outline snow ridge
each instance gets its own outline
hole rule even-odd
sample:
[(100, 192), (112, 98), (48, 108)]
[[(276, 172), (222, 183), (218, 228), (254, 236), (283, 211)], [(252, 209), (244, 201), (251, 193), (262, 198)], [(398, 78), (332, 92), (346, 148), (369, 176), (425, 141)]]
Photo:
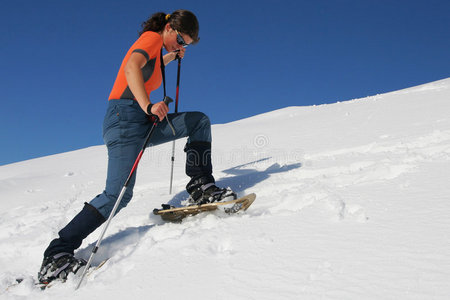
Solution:
[[(165, 223), (150, 212), (162, 203), (178, 205), (186, 199), (183, 142), (177, 142), (174, 185), (175, 195), (168, 195), (171, 148), (169, 144), (150, 148), (142, 159), (132, 202), (114, 218), (93, 264), (110, 257), (106, 265), (89, 277), (77, 292), (73, 291), (78, 279), (74, 276), (44, 292), (34, 289), (33, 280), (40, 266), (43, 250), (62, 227), (89, 201), (103, 190), (106, 171), (106, 151), (103, 145), (0, 167), (0, 252), (0, 299), (81, 299), (97, 297), (101, 299), (147, 298), (226, 299), (446, 299), (450, 293), (450, 252), (448, 184), (450, 170), (450, 78), (439, 81), (395, 92), (328, 105), (305, 107), (290, 107), (232, 123), (213, 126), (213, 161), (217, 185), (230, 187), (241, 195), (256, 192), (258, 198), (247, 212), (231, 217), (218, 212), (189, 217), (180, 224)], [(99, 235), (99, 229), (86, 239), (76, 255), (87, 259)], [(16, 277), (26, 277), (20, 286), (6, 290)]]

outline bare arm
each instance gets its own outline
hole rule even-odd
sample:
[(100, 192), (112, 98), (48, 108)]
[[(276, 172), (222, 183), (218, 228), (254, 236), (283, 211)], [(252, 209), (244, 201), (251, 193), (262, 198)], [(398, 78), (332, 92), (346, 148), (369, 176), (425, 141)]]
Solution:
[(164, 65), (166, 65), (172, 61), (176, 59), (177, 53), (178, 52), (171, 52), (167, 53), (167, 54), (163, 56)]
[[(124, 70), (128, 85), (130, 89), (140, 106), (143, 111), (148, 114), (147, 108), (151, 103), (145, 89), (144, 81), (142, 71), (142, 67), (147, 63), (146, 59), (144, 55), (140, 53), (132, 53), (125, 66)], [(159, 102), (152, 106), (151, 111), (154, 114), (158, 116), (161, 121), (168, 112), (168, 108), (163, 102)]]

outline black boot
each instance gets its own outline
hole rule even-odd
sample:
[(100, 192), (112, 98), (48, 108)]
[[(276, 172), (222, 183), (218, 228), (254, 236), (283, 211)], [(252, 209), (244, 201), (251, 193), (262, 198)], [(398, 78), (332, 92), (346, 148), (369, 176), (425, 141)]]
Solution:
[(44, 258), (41, 268), (38, 274), (38, 278), (39, 282), (43, 284), (47, 284), (56, 279), (58, 279), (62, 281), (66, 281), (68, 275), (72, 273), (76, 273), (81, 267), (86, 265), (87, 263), (85, 260), (76, 258), (72, 255), (68, 253), (60, 253), (53, 256)]
[(85, 202), (85, 205), (80, 213), (78, 213), (59, 233), (59, 238), (53, 240), (45, 251), (44, 254), (44, 259), (38, 274), (39, 281), (46, 284), (58, 278), (65, 281), (69, 273), (76, 273), (82, 266), (86, 265), (86, 261), (74, 257), (74, 250), (79, 247), (84, 239), (104, 222), (107, 220), (98, 212), (96, 208)]
[(190, 205), (198, 205), (210, 203), (220, 201), (236, 199), (237, 195), (229, 188), (220, 188), (216, 186), (212, 177), (204, 176), (206, 177), (192, 178), (188, 184), (186, 188), (191, 197), (187, 198)]
[(186, 156), (186, 174), (191, 177), (191, 181), (187, 184), (186, 189), (190, 196), (188, 200), (190, 204), (203, 204), (223, 200), (231, 196), (236, 200), (236, 194), (229, 189), (219, 188), (215, 185), (215, 180), (212, 174), (211, 151), (211, 143), (207, 142), (193, 142), (185, 145)]
[(106, 221), (104, 217), (98, 212), (96, 208), (85, 202), (85, 205), (80, 213), (77, 214), (59, 233), (59, 238), (53, 240), (45, 251), (44, 256), (45, 258), (53, 256), (60, 253), (68, 253), (72, 255), (74, 254), (74, 250), (81, 246), (82, 240), (98, 228), (102, 223)]

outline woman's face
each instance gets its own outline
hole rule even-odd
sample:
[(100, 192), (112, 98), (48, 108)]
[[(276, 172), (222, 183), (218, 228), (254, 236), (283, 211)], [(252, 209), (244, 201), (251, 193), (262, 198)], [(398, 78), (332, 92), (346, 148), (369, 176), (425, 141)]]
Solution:
[(169, 52), (180, 50), (183, 48), (183, 45), (178, 43), (177, 39), (177, 35), (179, 34), (187, 45), (189, 45), (193, 41), (191, 37), (188, 35), (177, 31), (171, 28), (169, 24), (167, 24), (165, 30), (163, 37), (163, 42), (165, 49)]

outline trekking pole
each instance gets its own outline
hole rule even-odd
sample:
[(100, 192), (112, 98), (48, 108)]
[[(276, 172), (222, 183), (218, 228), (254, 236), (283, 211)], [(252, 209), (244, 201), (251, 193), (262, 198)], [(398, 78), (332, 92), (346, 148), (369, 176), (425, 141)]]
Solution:
[[(177, 79), (176, 94), (175, 109), (175, 113), (178, 113), (179, 92), (180, 77), (181, 59), (178, 55), (178, 60)], [(171, 162), (172, 160), (171, 168), (170, 187), (169, 194), (172, 194), (172, 190), (173, 176), (174, 169), (175, 151), (175, 141), (174, 139), (172, 146), (172, 153)]]
[[(80, 286), (91, 264), (93, 257), (97, 251), (100, 246), (102, 240), (111, 221), (114, 216), (117, 209), (125, 193), (131, 179), (131, 178), (135, 171), (144, 152), (155, 129), (159, 121), (157, 117), (147, 135), (146, 139), (139, 154), (138, 155), (132, 168), (127, 179), (122, 188), (120, 193), (110, 214), (108, 219), (103, 228), (99, 238), (95, 246), (92, 251), (92, 252), (83, 272), (79, 282), (75, 289), (77, 290)], [(163, 101), (167, 105), (173, 101), (171, 98), (166, 96)]]

